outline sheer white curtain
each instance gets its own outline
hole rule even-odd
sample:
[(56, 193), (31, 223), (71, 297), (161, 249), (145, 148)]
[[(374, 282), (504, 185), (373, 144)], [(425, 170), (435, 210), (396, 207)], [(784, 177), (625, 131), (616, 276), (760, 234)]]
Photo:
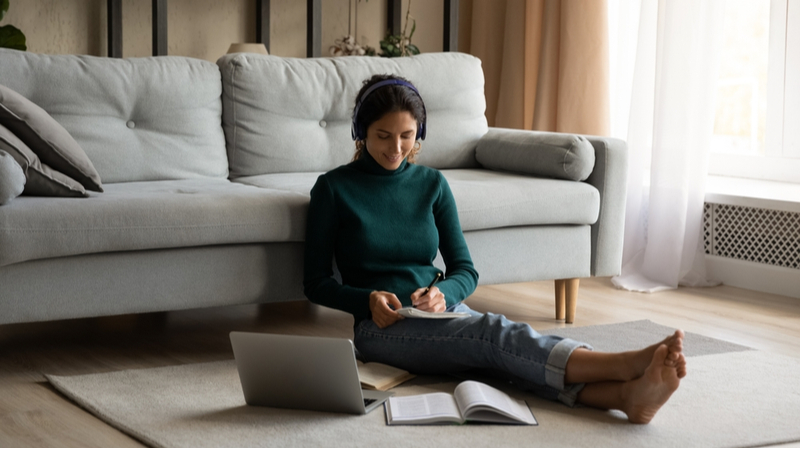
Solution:
[(714, 106), (719, 51), (721, 47), (723, 0), (611, 0), (610, 17), (612, 56), (612, 134), (628, 141), (630, 159), (622, 273), (611, 280), (615, 286), (633, 291), (652, 292), (675, 288), (680, 284), (695, 286), (714, 285), (706, 277), (702, 243), (702, 212), (710, 141), (713, 130)]

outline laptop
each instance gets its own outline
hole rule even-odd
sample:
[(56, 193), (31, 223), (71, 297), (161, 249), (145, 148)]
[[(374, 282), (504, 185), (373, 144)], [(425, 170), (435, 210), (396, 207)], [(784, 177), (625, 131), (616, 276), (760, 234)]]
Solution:
[(230, 332), (230, 338), (245, 399), (248, 405), (357, 414), (366, 414), (384, 403), (394, 393), (361, 389), (353, 343), (346, 339), (241, 332)]

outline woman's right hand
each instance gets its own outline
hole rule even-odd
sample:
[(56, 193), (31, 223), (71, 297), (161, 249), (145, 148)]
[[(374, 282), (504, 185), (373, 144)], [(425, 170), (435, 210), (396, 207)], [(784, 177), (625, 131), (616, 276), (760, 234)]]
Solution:
[(390, 292), (382, 291), (374, 291), (370, 294), (369, 301), (369, 305), (372, 315), (372, 319), (379, 328), (385, 328), (400, 320), (404, 318), (395, 311), (403, 307), (396, 295)]

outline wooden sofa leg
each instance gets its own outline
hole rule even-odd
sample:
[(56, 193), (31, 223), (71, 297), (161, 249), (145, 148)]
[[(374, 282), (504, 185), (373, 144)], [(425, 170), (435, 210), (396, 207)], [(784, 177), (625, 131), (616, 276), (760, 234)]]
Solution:
[(555, 314), (556, 320), (561, 320), (565, 318), (565, 280), (555, 280)]
[(566, 323), (570, 324), (574, 322), (577, 306), (577, 302), (579, 286), (579, 279), (577, 278), (564, 280), (566, 285), (565, 293), (566, 301)]

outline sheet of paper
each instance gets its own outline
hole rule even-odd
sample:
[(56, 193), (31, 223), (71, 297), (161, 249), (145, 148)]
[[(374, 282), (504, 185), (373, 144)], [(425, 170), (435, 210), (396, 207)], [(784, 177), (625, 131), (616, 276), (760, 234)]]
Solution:
[(404, 317), (408, 318), (431, 319), (450, 319), (462, 317), (468, 317), (470, 313), (448, 312), (435, 313), (423, 311), (412, 307), (407, 307), (397, 310), (397, 312)]
[(469, 411), (470, 409), (480, 405), (489, 405), (499, 410), (504, 411), (520, 420), (525, 421), (535, 420), (526, 404), (521, 400), (515, 399), (501, 391), (483, 383), (472, 381), (465, 381), (458, 386), (455, 391), (455, 395), (463, 411)]
[(404, 420), (419, 419), (433, 417), (461, 417), (455, 401), (450, 394), (442, 393), (435, 393), (431, 394), (401, 397), (393, 397), (389, 399), (393, 420)]

